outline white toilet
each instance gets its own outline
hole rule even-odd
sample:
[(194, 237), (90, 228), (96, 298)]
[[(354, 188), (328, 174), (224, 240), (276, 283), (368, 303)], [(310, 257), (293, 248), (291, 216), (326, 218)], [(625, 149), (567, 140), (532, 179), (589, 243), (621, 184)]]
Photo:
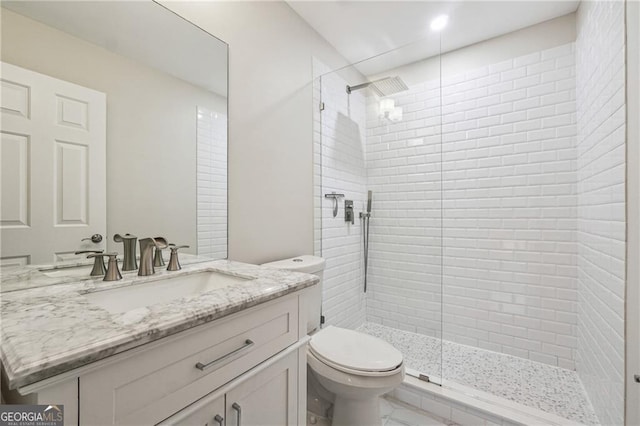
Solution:
[(307, 355), (307, 363), (314, 377), (309, 377), (309, 381), (318, 383), (333, 396), (333, 417), (332, 426), (369, 426), (381, 424), (379, 405), (379, 397), (397, 387), (404, 379), (404, 367), (402, 354), (390, 344), (375, 337), (355, 331), (332, 326), (320, 329), (322, 290), (322, 278), (325, 261), (319, 257), (306, 255), (265, 264), (261, 266), (314, 274), (320, 277), (320, 283), (313, 288), (308, 302), (309, 314), (307, 329), (311, 337)]

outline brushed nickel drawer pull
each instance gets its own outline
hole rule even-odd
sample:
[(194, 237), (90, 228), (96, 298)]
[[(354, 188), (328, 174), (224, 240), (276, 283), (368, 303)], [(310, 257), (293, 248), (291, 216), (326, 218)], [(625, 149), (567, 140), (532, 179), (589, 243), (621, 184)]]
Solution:
[(234, 403), (233, 402), (232, 407), (237, 413), (237, 426), (241, 426), (241, 416), (242, 412), (241, 407), (238, 403)]
[(218, 414), (214, 417), (214, 421), (218, 423), (220, 425), (218, 426), (223, 426), (223, 421), (224, 421), (223, 417)]
[(251, 339), (246, 339), (244, 343), (240, 348), (236, 349), (229, 353), (206, 364), (199, 362), (195, 365), (196, 368), (202, 371), (221, 363), (221, 362), (229, 360), (234, 358), (240, 355), (251, 348), (255, 344)]

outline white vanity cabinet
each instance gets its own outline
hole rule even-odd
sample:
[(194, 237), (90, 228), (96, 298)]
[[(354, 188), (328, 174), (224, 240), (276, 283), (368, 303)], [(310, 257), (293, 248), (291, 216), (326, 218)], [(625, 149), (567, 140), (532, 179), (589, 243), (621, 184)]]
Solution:
[[(95, 425), (129, 425), (178, 424), (243, 426), (252, 425), (304, 425), (306, 416), (306, 318), (305, 289), (270, 301), (101, 360), (27, 388), (38, 390), (34, 394), (38, 403), (65, 404), (66, 424)], [(46, 401), (36, 395), (54, 395), (63, 385), (67, 390), (65, 395), (58, 394), (62, 401), (54, 398)]]
[(177, 425), (211, 426), (287, 426), (300, 424), (298, 420), (299, 382), (299, 357), (295, 352), (284, 355), (278, 356), (264, 368), (258, 368), (254, 371), (247, 373), (247, 377), (241, 377), (234, 383), (205, 397), (162, 422), (160, 426)]

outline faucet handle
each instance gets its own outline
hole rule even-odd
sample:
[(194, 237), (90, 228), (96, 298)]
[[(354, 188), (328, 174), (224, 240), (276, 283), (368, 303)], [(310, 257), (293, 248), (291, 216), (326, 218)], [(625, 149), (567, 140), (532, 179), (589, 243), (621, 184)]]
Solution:
[(178, 255), (178, 250), (181, 248), (189, 248), (189, 246), (187, 245), (180, 245), (178, 246), (173, 244), (169, 244), (169, 249), (170, 247), (171, 253), (169, 263), (167, 267), (167, 271), (176, 271), (181, 269), (181, 266), (179, 262)]
[(92, 253), (87, 256), (87, 258), (106, 257), (116, 256), (119, 254), (116, 252), (112, 252), (104, 253), (101, 251), (97, 251), (93, 253)]
[(102, 256), (95, 256), (95, 255), (103, 253), (103, 250), (82, 250), (74, 252), (76, 255), (89, 253), (90, 255), (86, 257), (89, 258), (94, 257), (94, 264), (90, 276), (101, 276), (106, 274), (106, 270)]
[[(98, 258), (108, 257), (108, 265), (103, 281), (114, 281), (122, 279), (122, 276), (119, 270), (117, 260), (118, 252), (110, 252), (108, 253), (97, 253), (91, 254), (86, 257), (91, 258), (96, 258), (96, 263)], [(101, 263), (103, 262), (101, 259)]]

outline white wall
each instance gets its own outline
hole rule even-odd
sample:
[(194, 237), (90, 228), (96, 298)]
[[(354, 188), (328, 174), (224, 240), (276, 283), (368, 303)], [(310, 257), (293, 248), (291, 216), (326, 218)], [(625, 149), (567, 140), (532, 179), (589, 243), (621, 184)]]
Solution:
[(295, 12), (282, 2), (163, 2), (165, 6), (229, 43), (229, 257), (235, 260), (259, 263), (313, 252), (313, 204), (312, 83), (312, 56), (317, 57), (333, 69), (346, 63), (332, 47), (306, 24)]
[(188, 244), (193, 248), (184, 250), (193, 253), (196, 247), (196, 106), (225, 113), (227, 100), (185, 82), (13, 12), (2, 9), (2, 60), (16, 65), (100, 91), (107, 94), (107, 228), (109, 249), (123, 250), (109, 238), (115, 233), (131, 233), (141, 237), (161, 235), (178, 244)]
[(600, 421), (604, 424), (622, 424), (624, 409), (624, 349), (625, 238), (625, 45), (624, 2), (618, 1), (582, 2), (577, 14), (576, 66), (578, 183), (578, 279), (579, 313), (577, 369)]

